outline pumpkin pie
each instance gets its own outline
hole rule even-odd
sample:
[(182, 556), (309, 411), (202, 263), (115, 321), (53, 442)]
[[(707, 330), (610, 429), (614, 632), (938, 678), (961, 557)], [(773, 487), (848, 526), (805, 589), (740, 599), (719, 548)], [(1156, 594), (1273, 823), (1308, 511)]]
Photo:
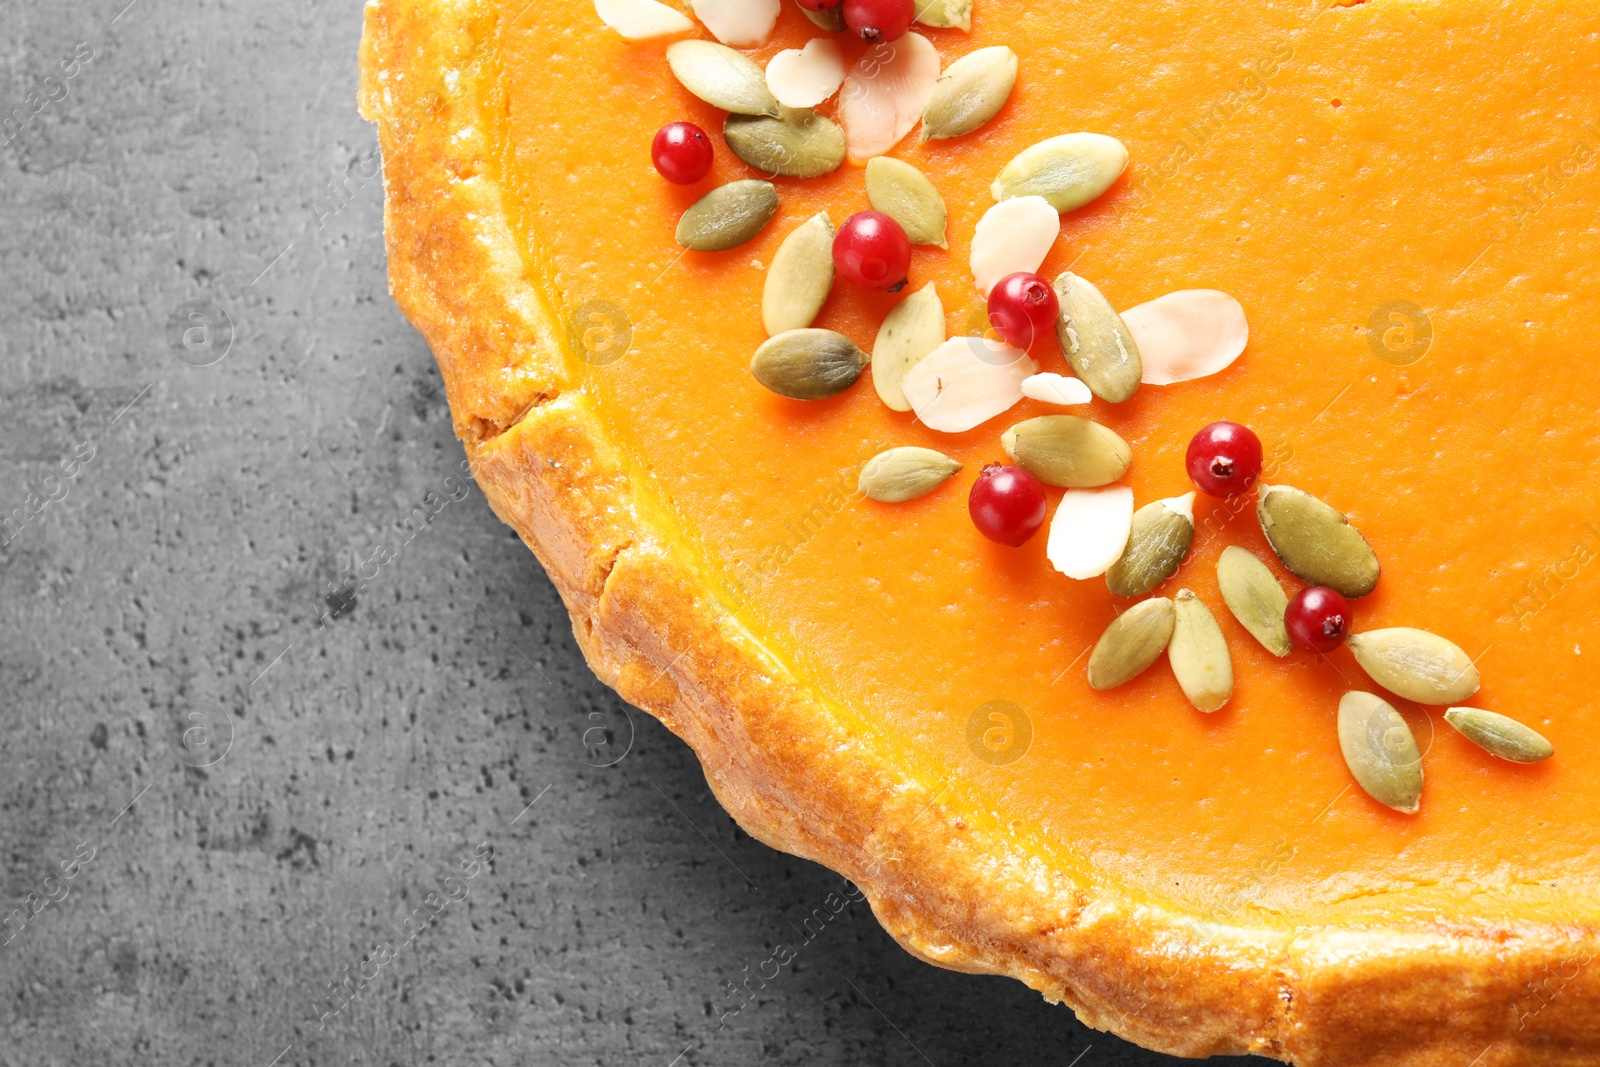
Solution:
[[(1600, 717), (1596, 717), (1599, 395), (1600, 247), (1600, 8), (1575, 0), (1251, 0), (1049, 4), (980, 0), (911, 28), (942, 68), (981, 48), (1008, 47), (1017, 59), (1015, 86), (977, 130), (946, 137), (849, 130), (851, 159), (820, 176), (770, 178), (777, 208), (752, 237), (722, 252), (680, 245), (680, 220), (716, 187), (769, 179), (730, 150), (720, 110), (675, 79), (667, 48), (717, 35), (671, 10), (643, 41), (622, 37), (584, 0), (371, 0), (362, 48), (361, 108), (382, 137), (391, 291), (438, 357), (458, 435), (488, 501), (545, 565), (595, 673), (692, 745), (722, 805), (760, 840), (844, 872), (906, 949), (935, 965), (1017, 977), (1092, 1025), (1175, 1055), (1254, 1053), (1312, 1066), (1594, 1064), (1600, 1053)], [(915, 245), (904, 291), (834, 284), (814, 323), (870, 351), (888, 314), (932, 283), (953, 336), (985, 330), (972, 248), (999, 173), (1029, 145), (1081, 130), (1116, 139), (1129, 162), (1101, 196), (1066, 211), (1038, 271), (1088, 278), (1110, 307), (1128, 309), (1174, 291), (1227, 292), (1250, 319), (1244, 354), (1214, 374), (1063, 409), (1030, 388), (1001, 415), (945, 430), (887, 404), (870, 379), (809, 402), (778, 395), (749, 369), (764, 343), (763, 291), (785, 237), (824, 212), (830, 229), (866, 206), (864, 155), (915, 166), (943, 198), (945, 240)], [(1526, 765), (1495, 757), (1430, 706), (1378, 685), (1351, 648), (1278, 656), (1225, 607), (1217, 569), (1225, 550), (1247, 551), (1295, 590), (1251, 495), (1192, 499), (1192, 544), (1158, 594), (1210, 606), (1234, 677), (1219, 711), (1197, 711), (1165, 658), (1113, 688), (1091, 686), (1092, 650), (1137, 601), (1061, 572), (1045, 532), (1013, 548), (982, 536), (966, 497), (986, 463), (1006, 463), (1006, 428), (1065, 410), (1086, 416), (1127, 444), (1132, 461), (1118, 481), (1139, 503), (1186, 498), (1185, 447), (1198, 428), (1224, 418), (1253, 428), (1263, 445), (1262, 479), (1336, 506), (1383, 563), (1375, 589), (1353, 601), (1357, 632), (1416, 626), (1447, 639), (1483, 678), (1470, 704), (1511, 715), (1553, 742), (1556, 757)], [(1415, 743), (1426, 781), (1416, 811), (1395, 810), (1353, 777), (1336, 723), (1351, 691), (1379, 695)], [(936, 450), (961, 470), (923, 494), (889, 504), (864, 496), (861, 471), (878, 454), (903, 445)], [(853, 67), (869, 45), (823, 29), (786, 0), (771, 26), (730, 30), (756, 65), (827, 36)], [(696, 123), (716, 149), (710, 176), (680, 187), (651, 167), (651, 135), (673, 119)], [(1040, 373), (1075, 377), (1054, 338), (1031, 351)], [(852, 104), (837, 97), (817, 106), (829, 124)], [(1044, 488), (1052, 513), (1077, 489)]]

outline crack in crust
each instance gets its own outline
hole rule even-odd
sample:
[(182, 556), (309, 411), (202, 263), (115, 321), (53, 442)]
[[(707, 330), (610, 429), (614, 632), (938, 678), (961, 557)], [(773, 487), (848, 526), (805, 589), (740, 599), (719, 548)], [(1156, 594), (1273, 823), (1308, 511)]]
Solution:
[[(1471, 926), (1433, 914), (1378, 925), (1273, 926), (1267, 914), (1224, 922), (1148, 900), (1144, 894), (1044, 859), (1011, 827), (963, 797), (955, 782), (937, 783), (801, 681), (718, 604), (700, 570), (575, 385), (551, 304), (508, 227), (481, 118), (498, 105), (494, 48), (500, 11), (494, 0), (371, 0), (362, 45), (361, 112), (378, 126), (383, 149), (391, 291), (434, 350), (474, 474), (497, 515), (516, 530), (540, 560), (570, 611), (578, 643), (598, 676), (692, 745), (720, 802), (755, 838), (836, 869), (860, 884), (884, 927), (915, 956), (946, 968), (1015, 976), (1087, 1022), (1156, 1049), (1187, 1056), (1250, 1052), (1319, 1067), (1503, 1067), (1515, 1064), (1595, 1064), (1600, 1053), (1600, 943), (1592, 919)], [(575, 18), (591, 17), (586, 4), (573, 2)]]

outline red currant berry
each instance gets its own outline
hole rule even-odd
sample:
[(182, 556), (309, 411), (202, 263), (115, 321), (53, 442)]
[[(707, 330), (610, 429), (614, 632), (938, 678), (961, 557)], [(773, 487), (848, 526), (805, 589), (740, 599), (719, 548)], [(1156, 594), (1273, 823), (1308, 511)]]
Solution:
[(1038, 275), (1030, 272), (1016, 272), (1001, 279), (990, 292), (987, 305), (989, 321), (1001, 338), (1014, 347), (1026, 350), (1040, 337), (1053, 333), (1057, 322), (1059, 307), (1057, 294), (1052, 286)]
[(799, 5), (806, 10), (814, 12), (821, 12), (836, 8), (840, 5), (841, 0), (798, 0)]
[(897, 291), (906, 284), (912, 248), (901, 226), (886, 214), (870, 210), (852, 214), (839, 229), (832, 248), (834, 262), (839, 272), (847, 281), (864, 288)]
[(1327, 653), (1341, 645), (1349, 634), (1352, 620), (1351, 606), (1345, 596), (1333, 589), (1321, 586), (1313, 586), (1301, 590), (1289, 602), (1285, 611), (1285, 627), (1292, 642), (1304, 650)]
[(1220, 420), (1209, 425), (1195, 434), (1188, 446), (1186, 460), (1188, 474), (1197, 487), (1211, 496), (1228, 497), (1248, 492), (1260, 476), (1263, 456), (1261, 443), (1255, 432), (1240, 424)]
[(915, 12), (913, 0), (843, 0), (842, 13), (846, 26), (869, 44), (894, 41), (904, 35), (910, 28)]
[(710, 140), (701, 128), (689, 122), (677, 121), (663, 126), (656, 134), (652, 143), (651, 153), (654, 166), (664, 179), (676, 184), (691, 184), (699, 181), (707, 175), (713, 163), (714, 151)]
[(990, 464), (982, 469), (969, 494), (969, 512), (976, 527), (990, 540), (1013, 547), (1020, 546), (1031, 538), (1044, 522), (1046, 511), (1045, 495), (1039, 481), (1022, 467)]

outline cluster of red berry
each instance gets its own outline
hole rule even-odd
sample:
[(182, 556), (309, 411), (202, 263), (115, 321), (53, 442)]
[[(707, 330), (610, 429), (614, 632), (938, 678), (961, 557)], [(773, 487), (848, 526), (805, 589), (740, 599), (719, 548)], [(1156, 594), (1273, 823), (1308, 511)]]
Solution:
[[(910, 266), (911, 244), (901, 225), (884, 213), (868, 210), (852, 214), (837, 232), (833, 247), (833, 258), (839, 274), (849, 283), (866, 288), (896, 292), (906, 284)], [(703, 130), (693, 123), (678, 121), (665, 125), (657, 132), (652, 145), (652, 160), (661, 176), (676, 184), (692, 184), (704, 178), (711, 168), (714, 153), (711, 142)], [(1050, 293), (1052, 322), (1054, 315), (1054, 294)]]
[[(882, 212), (868, 210), (852, 214), (837, 231), (832, 249), (836, 270), (850, 285), (895, 292), (907, 285), (912, 245), (900, 224)], [(1046, 499), (1040, 480), (1019, 465), (990, 464), (981, 471), (969, 494), (969, 513), (977, 529), (992, 541), (1016, 548), (1031, 539), (1046, 519)], [(1263, 459), (1262, 443), (1254, 432), (1239, 423), (1219, 421), (1202, 428), (1189, 442), (1185, 467), (1198, 490), (1224, 499), (1249, 492), (1260, 475)], [(1038, 274), (1018, 271), (1003, 278), (989, 293), (986, 315), (1000, 339), (1026, 352), (1038, 338), (1054, 333), (1060, 305), (1054, 287)], [(1301, 590), (1289, 603), (1284, 622), (1292, 642), (1309, 651), (1326, 652), (1341, 645), (1350, 632), (1351, 610), (1347, 598), (1331, 588), (1314, 586)], [(674, 183), (689, 184), (705, 178), (714, 160), (711, 142), (697, 125), (679, 121), (664, 126), (655, 136), (651, 156), (660, 175)], [(869, 41), (892, 40), (904, 34), (912, 19), (912, 0), (800, 0), (811, 11), (825, 11), (841, 4), (846, 25)]]
[[(1014, 547), (1027, 542), (1043, 524), (1046, 516), (1046, 500), (1042, 485), (1036, 477), (1021, 466), (990, 464), (981, 471), (969, 494), (969, 513), (977, 529), (994, 542)], [(1250, 492), (1262, 472), (1263, 450), (1259, 437), (1245, 425), (1221, 420), (1206, 426), (1193, 436), (1186, 451), (1186, 470), (1197, 489), (1211, 496), (1227, 498)], [(1306, 651), (1327, 652), (1341, 645), (1350, 632), (1352, 615), (1349, 599), (1329, 587), (1313, 586), (1301, 590), (1288, 602), (1284, 622), (1291, 641)], [(1051, 292), (1051, 322), (1055, 298)]]
[[(658, 131), (652, 144), (652, 161), (662, 177), (676, 184), (692, 184), (704, 178), (711, 168), (714, 153), (711, 143), (703, 130), (693, 123), (680, 121), (667, 124)], [(816, 13), (838, 9), (847, 28), (870, 44), (897, 40), (909, 30), (915, 15), (914, 0), (799, 0), (802, 7)], [(885, 216), (871, 213), (893, 225), (909, 255), (909, 245), (899, 227)], [(859, 282), (874, 288), (890, 287), (867, 282)], [(903, 269), (897, 277), (904, 280)]]

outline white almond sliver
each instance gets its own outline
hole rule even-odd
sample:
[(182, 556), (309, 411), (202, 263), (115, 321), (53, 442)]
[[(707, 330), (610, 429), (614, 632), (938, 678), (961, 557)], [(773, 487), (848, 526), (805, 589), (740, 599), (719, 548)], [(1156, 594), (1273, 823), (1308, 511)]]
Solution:
[(1164, 498), (1157, 501), (1170, 511), (1187, 519), (1193, 524), (1193, 506), (1197, 493), (1192, 491), (1181, 496), (1170, 498)]
[(918, 123), (940, 73), (939, 53), (925, 37), (909, 32), (893, 42), (880, 42), (863, 54), (847, 75), (841, 92), (838, 117), (845, 131), (849, 157), (857, 163), (887, 153)]
[(691, 5), (696, 16), (721, 43), (734, 47), (754, 47), (764, 44), (770, 37), (780, 10), (780, 0), (693, 0)]
[(1023, 196), (1002, 201), (989, 208), (977, 223), (970, 251), (971, 270), (978, 289), (986, 295), (1003, 277), (1016, 272), (1037, 272), (1060, 232), (1061, 220), (1055, 209), (1042, 196)]
[(1055, 569), (1071, 578), (1083, 580), (1101, 575), (1121, 557), (1130, 535), (1134, 510), (1133, 490), (1124, 485), (1095, 489), (1068, 490), (1060, 501), (1050, 527), (1047, 544), (1047, 557)]
[(811, 40), (801, 49), (786, 49), (773, 56), (766, 67), (766, 80), (769, 89), (780, 104), (793, 108), (812, 108), (829, 98), (841, 87), (846, 71), (842, 50), (837, 42), (831, 39), (819, 37)]
[(1242, 353), (1248, 340), (1248, 326), (1242, 305), (1226, 293), (1208, 289), (1192, 289), (1170, 293), (1122, 312), (1122, 317), (1137, 345), (1142, 365), (1142, 384), (1165, 385), (1206, 377), (1227, 368)]
[(1081, 380), (1055, 373), (1039, 373), (1025, 380), (1021, 385), (1022, 393), (1026, 397), (1044, 402), (1065, 406), (1070, 406), (1090, 403), (1093, 397), (1091, 392)]
[(959, 337), (946, 340), (906, 372), (901, 384), (904, 396), (919, 420), (933, 430), (952, 433), (964, 432), (1004, 412), (1022, 399), (1021, 382), (1038, 371), (1036, 363), (1021, 350), (972, 337)]
[(603, 23), (625, 38), (631, 40), (641, 40), (677, 34), (693, 30), (693, 22), (680, 12), (655, 0), (594, 0), (595, 11)]

